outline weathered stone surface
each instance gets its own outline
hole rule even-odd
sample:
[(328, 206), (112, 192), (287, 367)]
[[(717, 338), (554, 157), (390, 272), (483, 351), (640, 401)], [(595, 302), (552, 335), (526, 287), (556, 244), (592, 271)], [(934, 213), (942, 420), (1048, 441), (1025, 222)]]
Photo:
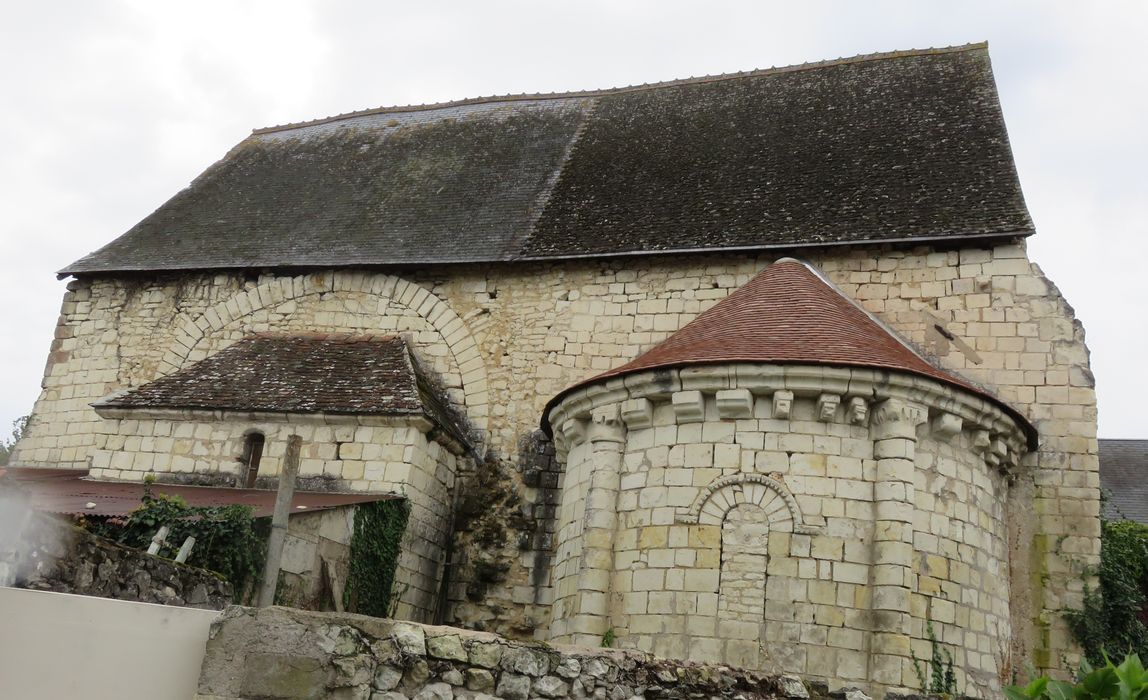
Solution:
[(533, 682), (532, 687), (535, 693), (546, 697), (557, 698), (565, 697), (569, 691), (569, 684), (557, 677), (548, 675), (537, 679)]
[(503, 653), (503, 646), (497, 643), (491, 642), (473, 642), (469, 647), (468, 655), (470, 663), (483, 668), (492, 669), (497, 668), (501, 660)]
[(441, 683), (431, 683), (425, 687), (413, 696), (413, 700), (451, 700), (453, 697), (453, 693), (449, 684), (440, 682)]
[(421, 627), (414, 625), (401, 623), (397, 623), (392, 627), (391, 634), (400, 652), (411, 655), (422, 656), (427, 655), (425, 632)]
[(510, 700), (528, 700), (531, 687), (531, 679), (527, 676), (506, 672), (501, 674), (497, 684), (495, 695)]
[(243, 681), (240, 689), (242, 694), (279, 700), (290, 700), (323, 697), (329, 673), (320, 660), (284, 654), (251, 654), (245, 659)]
[(445, 635), (443, 636), (431, 637), (426, 640), (426, 646), (427, 652), (431, 657), (435, 658), (459, 661), (467, 661), (468, 656), (461, 643), (460, 638), (456, 635)]
[(783, 675), (778, 678), (781, 691), (786, 698), (801, 699), (805, 699), (809, 698), (809, 692), (800, 678), (792, 675)]
[[(0, 534), (0, 570), (12, 572), (9, 583), (15, 587), (133, 601), (220, 610), (232, 602), (232, 586), (217, 574), (123, 546), (97, 536), (56, 517), (37, 513), (29, 513), (21, 532), (5, 532), (7, 536), (18, 535), (16, 546), (6, 547)], [(12, 505), (19, 504), (18, 492), (16, 497)]]
[(534, 677), (543, 676), (549, 669), (549, 662), (546, 656), (529, 648), (521, 647), (513, 647), (505, 650), (502, 655), (500, 667), (506, 670)]
[(466, 676), (466, 689), (479, 692), (488, 692), (494, 688), (494, 675), (489, 671), (485, 669), (472, 669), (467, 669)]
[(377, 689), (383, 691), (388, 691), (393, 689), (398, 686), (403, 677), (403, 671), (392, 666), (380, 665), (377, 669), (373, 681), (373, 686)]

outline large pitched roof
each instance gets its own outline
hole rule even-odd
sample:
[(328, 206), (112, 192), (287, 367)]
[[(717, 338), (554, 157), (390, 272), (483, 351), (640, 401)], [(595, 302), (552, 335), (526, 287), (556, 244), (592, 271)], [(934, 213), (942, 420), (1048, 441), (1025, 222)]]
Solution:
[(414, 360), (402, 338), (395, 336), (359, 336), (340, 334), (285, 335), (263, 334), (245, 338), (201, 361), (136, 388), (109, 397), (94, 404), (97, 408), (223, 410), (253, 412), (353, 414), (397, 416), (425, 416), (466, 445), (459, 422)]
[(978, 45), (910, 51), (611, 90), (470, 100), (422, 107), (387, 108), (257, 131), (151, 215), (115, 241), (63, 269), (60, 274), (199, 269), (398, 265), (552, 259), (684, 251), (778, 248), (878, 241), (920, 241), (1027, 235), (1033, 231), (1014, 167), (985, 44)]
[(712, 364), (758, 363), (767, 364), (805, 364), (873, 368), (919, 375), (978, 394), (998, 404), (1032, 435), (1032, 425), (1018, 412), (982, 388), (961, 377), (933, 365), (894, 332), (847, 297), (806, 263), (784, 257), (766, 268), (754, 278), (669, 337), (630, 362), (572, 386), (551, 400), (543, 416), (565, 395), (581, 387), (615, 377), (650, 370)]
[(1110, 519), (1129, 519), (1148, 524), (1148, 439), (1100, 439), (1099, 447), (1100, 485), (1108, 496), (1103, 516)]

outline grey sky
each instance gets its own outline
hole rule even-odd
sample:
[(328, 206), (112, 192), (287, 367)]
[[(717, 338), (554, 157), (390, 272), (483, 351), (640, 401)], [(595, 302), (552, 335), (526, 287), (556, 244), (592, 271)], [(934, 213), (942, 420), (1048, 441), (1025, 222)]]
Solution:
[(496, 94), (600, 88), (885, 51), (988, 41), (1024, 192), (1039, 232), (1029, 243), (1030, 255), (1061, 288), (1085, 325), (1098, 385), (1101, 437), (1148, 437), (1139, 402), (1148, 394), (1148, 325), (1139, 297), (1148, 259), (1148, 79), (1142, 45), (1148, 34), (1148, 4), (1137, 2), (716, 2), (712, 1), (450, 2), (402, 3), (286, 0), (167, 3), (151, 0), (8, 3), (0, 18), (0, 229), (7, 265), (0, 282), (0, 309), (5, 329), (0, 347), (0, 435), (34, 403), (64, 288), (53, 272), (125, 232), (257, 127), (374, 107)]

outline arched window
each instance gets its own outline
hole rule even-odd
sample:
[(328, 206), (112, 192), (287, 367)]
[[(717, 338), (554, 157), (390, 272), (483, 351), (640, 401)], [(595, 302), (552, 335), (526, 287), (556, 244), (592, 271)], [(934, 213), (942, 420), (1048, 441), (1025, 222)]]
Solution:
[(718, 611), (719, 635), (727, 639), (756, 640), (764, 637), (762, 627), (765, 617), (766, 574), (768, 558), (769, 514), (756, 504), (740, 503), (729, 510), (722, 524)]
[(259, 467), (265, 443), (265, 435), (259, 432), (254, 432), (247, 434), (242, 462), (245, 467), (243, 482), (244, 488), (254, 488), (258, 475)]

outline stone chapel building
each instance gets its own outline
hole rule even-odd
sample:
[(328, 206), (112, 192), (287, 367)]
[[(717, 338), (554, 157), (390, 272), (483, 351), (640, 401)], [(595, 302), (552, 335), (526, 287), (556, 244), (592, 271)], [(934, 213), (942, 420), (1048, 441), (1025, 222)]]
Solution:
[[(365, 111), (256, 131), (129, 232), (59, 272), (70, 279), (33, 417), (13, 457), (15, 466), (88, 469), (88, 479), (272, 487), (290, 434), (303, 437), (302, 486), (311, 490), (404, 495), (413, 507), (400, 569), (401, 615), (559, 642), (638, 648), (661, 656), (719, 661), (874, 688), (919, 687), (911, 656), (928, 658), (927, 624), (953, 654), (962, 691), (992, 697), (1011, 668), (1054, 669), (1077, 654), (1059, 610), (1080, 604), (1086, 568), (1100, 555), (1096, 404), (1083, 330), (1057, 289), (1026, 256), (1025, 241), (1034, 231), (1014, 165), (985, 44), (976, 45), (894, 53), (593, 92), (499, 97)], [(476, 537), (475, 517), (496, 529)], [(478, 515), (458, 515), (468, 497)]]

